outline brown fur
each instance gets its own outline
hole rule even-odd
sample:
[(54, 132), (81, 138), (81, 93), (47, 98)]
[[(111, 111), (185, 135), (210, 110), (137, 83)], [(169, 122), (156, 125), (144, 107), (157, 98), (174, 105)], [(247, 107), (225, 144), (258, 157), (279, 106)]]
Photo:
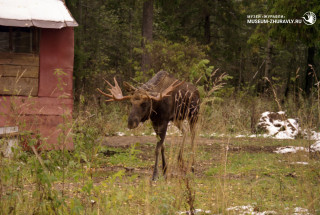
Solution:
[(195, 134), (194, 131), (194, 127), (198, 119), (200, 99), (199, 93), (196, 87), (190, 83), (184, 83), (176, 88), (167, 96), (160, 101), (153, 100), (146, 97), (147, 93), (150, 95), (160, 93), (177, 80), (166, 72), (164, 71), (160, 71), (152, 78), (133, 93), (131, 100), (132, 108), (128, 120), (128, 127), (131, 129), (137, 127), (139, 123), (150, 119), (157, 135), (160, 139), (157, 144), (155, 153), (156, 157), (153, 175), (153, 181), (158, 177), (158, 160), (159, 150), (161, 149), (163, 173), (166, 174), (166, 164), (164, 152), (164, 144), (163, 144), (166, 134), (168, 123), (172, 121), (179, 126), (184, 119), (187, 119), (189, 122), (192, 140), (192, 145), (193, 143)]

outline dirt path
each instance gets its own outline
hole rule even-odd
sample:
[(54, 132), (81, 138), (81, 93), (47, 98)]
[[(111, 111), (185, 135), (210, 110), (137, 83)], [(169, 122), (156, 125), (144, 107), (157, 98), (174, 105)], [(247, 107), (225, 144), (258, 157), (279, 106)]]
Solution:
[[(236, 141), (238, 142), (242, 140), (245, 142), (249, 140), (246, 138), (235, 138), (231, 139), (225, 138), (212, 138), (196, 137), (196, 143), (198, 147), (207, 148), (211, 150), (213, 149), (217, 150), (221, 150), (227, 144), (229, 144), (229, 150), (234, 152), (237, 151), (243, 151), (255, 153), (260, 152), (268, 152), (272, 153), (279, 145), (269, 146), (261, 146), (257, 144), (255, 138), (251, 138), (249, 139), (253, 144), (246, 144), (242, 146), (232, 144)], [(152, 146), (156, 144), (157, 140), (156, 136), (110, 136), (112, 137), (107, 137), (102, 141), (102, 145), (107, 146), (114, 147), (127, 148), (131, 146), (136, 143), (144, 145)], [(178, 136), (167, 136), (165, 140), (165, 144), (167, 145), (180, 143), (182, 141), (182, 137)], [(187, 138), (187, 145), (189, 142), (189, 138)]]
[[(119, 171), (124, 171), (127, 177), (137, 173), (138, 177), (144, 176), (151, 177), (154, 163), (154, 152), (157, 139), (155, 136), (112, 136), (103, 138), (102, 145), (105, 146), (112, 147), (108, 151), (102, 152), (106, 157), (111, 157), (119, 153), (124, 153), (111, 149), (114, 148), (119, 148), (126, 149), (137, 143), (138, 143), (137, 148), (140, 152), (136, 157), (142, 161), (149, 161), (150, 165), (144, 166), (134, 166), (118, 164), (113, 165), (107, 164), (103, 164), (98, 167), (85, 168), (86, 174), (94, 174), (93, 181), (94, 185), (99, 185), (102, 181), (107, 180), (110, 175)], [(228, 143), (228, 150), (232, 153), (237, 153), (243, 151), (251, 153), (258, 153), (262, 152), (267, 153), (271, 153), (278, 147), (273, 145), (259, 145), (259, 140), (261, 143), (261, 139), (258, 140), (245, 138), (241, 139), (237, 138), (230, 139), (221, 137), (222, 138), (209, 138), (197, 137), (196, 139), (198, 158), (195, 164), (195, 175), (198, 177), (206, 177), (205, 172), (215, 163), (221, 162), (221, 158), (224, 154)], [(83, 186), (82, 182), (56, 182), (54, 185), (55, 189), (62, 191), (62, 189), (67, 196), (78, 196), (80, 199), (79, 189)], [(166, 151), (167, 159), (170, 158), (170, 150), (178, 145), (182, 141), (182, 137), (174, 136), (167, 136), (165, 141), (166, 145)], [(168, 177), (175, 177), (179, 176), (179, 171), (175, 171), (175, 167), (171, 166), (168, 171)], [(31, 190), (35, 189), (36, 184), (34, 183), (28, 185), (23, 189)], [(177, 153), (171, 156), (171, 160), (173, 156), (174, 161), (177, 161)], [(236, 177), (234, 174), (227, 177)], [(187, 138), (187, 145), (189, 140), (191, 138)]]
[[(261, 139), (249, 138), (209, 138), (197, 137), (196, 140), (197, 154), (195, 172), (197, 176), (202, 176), (210, 166), (215, 163), (220, 162), (225, 153), (226, 147), (232, 153), (248, 152), (249, 153), (271, 153), (278, 147), (275, 145), (258, 145)], [(113, 171), (122, 169), (129, 173), (147, 174), (151, 175), (153, 167), (154, 158), (154, 152), (157, 139), (155, 136), (110, 136), (112, 137), (107, 137), (102, 141), (102, 145), (117, 148), (123, 148), (125, 149), (130, 147), (134, 144), (139, 143), (136, 148), (141, 151), (138, 156), (139, 159), (143, 161), (148, 161), (153, 164), (146, 168), (133, 168), (121, 166), (105, 167), (104, 171)], [(178, 151), (177, 148), (182, 141), (182, 137), (176, 136), (167, 136), (165, 141), (167, 158), (177, 160)], [(105, 156), (112, 156), (116, 153), (120, 153), (112, 150), (105, 152)], [(191, 138), (187, 138), (186, 141), (188, 145)]]

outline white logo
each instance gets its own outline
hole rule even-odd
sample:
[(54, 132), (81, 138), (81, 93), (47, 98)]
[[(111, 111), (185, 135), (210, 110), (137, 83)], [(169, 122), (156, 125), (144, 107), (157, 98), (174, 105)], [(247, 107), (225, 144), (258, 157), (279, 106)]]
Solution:
[(313, 12), (309, 11), (305, 13), (302, 18), (304, 23), (307, 25), (313, 25), (316, 21), (316, 16)]

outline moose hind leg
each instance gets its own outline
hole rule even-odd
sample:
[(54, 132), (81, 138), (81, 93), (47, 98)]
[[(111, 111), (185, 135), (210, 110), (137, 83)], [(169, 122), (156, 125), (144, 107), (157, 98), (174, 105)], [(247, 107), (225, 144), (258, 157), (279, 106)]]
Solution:
[(185, 142), (187, 135), (188, 130), (183, 120), (176, 120), (174, 123), (182, 133), (183, 137), (183, 139), (180, 145), (180, 148), (178, 156), (178, 163), (180, 168), (184, 168), (184, 162), (183, 158)]
[(196, 129), (198, 118), (198, 113), (196, 113), (198, 112), (194, 113), (191, 117), (189, 121), (190, 130), (191, 134), (191, 145), (192, 155), (191, 153), (192, 158), (191, 169), (194, 174), (195, 170), (195, 143)]

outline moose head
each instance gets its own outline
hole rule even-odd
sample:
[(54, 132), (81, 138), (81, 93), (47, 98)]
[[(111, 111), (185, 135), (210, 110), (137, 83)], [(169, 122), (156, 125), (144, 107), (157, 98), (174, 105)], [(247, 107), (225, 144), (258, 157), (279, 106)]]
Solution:
[(115, 87), (106, 80), (105, 81), (109, 86), (108, 90), (112, 94), (108, 94), (99, 89), (97, 89), (101, 94), (109, 98), (107, 102), (115, 101), (130, 100), (132, 107), (128, 119), (128, 128), (133, 129), (138, 126), (140, 122), (144, 122), (148, 119), (150, 115), (152, 110), (152, 106), (154, 102), (160, 102), (166, 97), (170, 96), (169, 94), (175, 89), (185, 82), (179, 82), (178, 80), (174, 81), (171, 85), (161, 92), (150, 92), (141, 88), (136, 88), (125, 82), (124, 84), (132, 90), (132, 95), (123, 96), (122, 92), (117, 81), (115, 77), (114, 78)]

